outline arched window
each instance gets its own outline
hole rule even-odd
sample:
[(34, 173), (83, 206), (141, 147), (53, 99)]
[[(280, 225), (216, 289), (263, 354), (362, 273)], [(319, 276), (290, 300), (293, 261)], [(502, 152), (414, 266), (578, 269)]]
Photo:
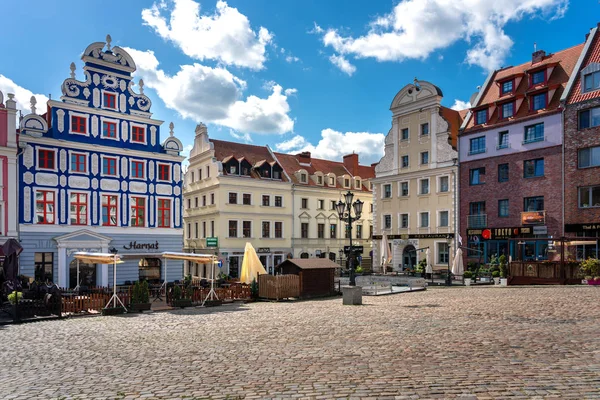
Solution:
[(303, 252), (302, 254), (301, 252), (300, 258), (306, 259), (309, 258), (309, 254), (305, 252)]

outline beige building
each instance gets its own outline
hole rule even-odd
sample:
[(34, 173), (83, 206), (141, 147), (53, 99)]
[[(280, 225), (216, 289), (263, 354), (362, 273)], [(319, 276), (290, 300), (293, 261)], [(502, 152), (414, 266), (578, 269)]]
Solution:
[(361, 258), (361, 265), (366, 268), (371, 268), (371, 241), (373, 217), (371, 181), (374, 177), (374, 166), (360, 165), (358, 154), (345, 155), (342, 162), (311, 158), (310, 151), (294, 155), (274, 153), (293, 185), (293, 214), (294, 212), (292, 246), (294, 250), (293, 254), (295, 258), (326, 257), (337, 262), (345, 261), (348, 257), (344, 252), (344, 247), (349, 245), (345, 222), (339, 220), (335, 205), (348, 190), (354, 192), (354, 200), (360, 200), (364, 202), (361, 218), (352, 225), (352, 245), (358, 249), (358, 253)]
[[(426, 258), (426, 248), (430, 250), (429, 264), (436, 270), (446, 269), (455, 249), (457, 190), (457, 162), (456, 139), (461, 120), (460, 113), (440, 105), (443, 96), (441, 90), (432, 84), (415, 80), (415, 84), (409, 84), (397, 93), (391, 104), (392, 126), (385, 140), (385, 153), (379, 164), (375, 167), (376, 177), (374, 181), (374, 240), (375, 266), (376, 271), (382, 271), (381, 237), (386, 233), (392, 256), (391, 265), (395, 271), (415, 266), (420, 259)], [(447, 240), (451, 238), (451, 251), (449, 252)]]

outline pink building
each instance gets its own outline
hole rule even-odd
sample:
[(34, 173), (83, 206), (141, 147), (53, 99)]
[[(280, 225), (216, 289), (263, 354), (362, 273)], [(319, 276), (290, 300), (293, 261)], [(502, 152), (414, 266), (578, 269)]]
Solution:
[(8, 94), (6, 101), (2, 92), (0, 92), (0, 246), (9, 238), (17, 238), (18, 234), (17, 229), (17, 213), (18, 209), (16, 181), (17, 155), (18, 150), (17, 146), (16, 125), (16, 102), (13, 94)]

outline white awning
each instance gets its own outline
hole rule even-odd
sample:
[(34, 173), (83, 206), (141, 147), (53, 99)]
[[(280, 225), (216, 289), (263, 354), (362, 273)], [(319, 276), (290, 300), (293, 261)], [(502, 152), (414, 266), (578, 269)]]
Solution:
[(572, 246), (589, 245), (596, 245), (597, 243), (597, 241), (593, 240), (574, 240), (576, 241), (571, 241), (564, 243), (568, 246)]
[(77, 252), (73, 254), (74, 258), (82, 261), (86, 263), (93, 264), (95, 263), (100, 264), (111, 264), (115, 262), (118, 263), (122, 263), (120, 256), (118, 254), (104, 253)]
[(213, 255), (207, 254), (185, 253), (167, 252), (163, 252), (162, 257), (166, 259), (170, 259), (185, 260), (197, 263), (210, 264), (212, 260), (217, 258)]

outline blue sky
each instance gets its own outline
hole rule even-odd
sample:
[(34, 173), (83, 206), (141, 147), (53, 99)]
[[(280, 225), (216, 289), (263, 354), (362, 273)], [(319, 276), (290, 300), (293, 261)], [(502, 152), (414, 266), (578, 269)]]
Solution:
[(201, 120), (208, 125), (210, 137), (269, 146), (285, 152), (311, 150), (315, 156), (341, 160), (341, 155), (356, 151), (364, 163), (378, 162), (383, 150), (383, 140), (391, 125), (389, 106), (395, 94), (415, 77), (437, 84), (444, 92), (443, 104), (450, 107), (458, 100), (466, 102), (491, 69), (529, 61), (535, 41), (538, 48), (553, 52), (583, 42), (585, 34), (600, 20), (600, 6), (596, 0), (505, 0), (498, 2), (483, 0), (326, 1), (210, 0), (145, 1), (137, 0), (70, 1), (44, 1), (3, 2), (3, 13), (12, 17), (4, 20), (4, 40), (0, 40), (0, 90), (15, 93), (20, 105), (27, 109), (31, 93), (38, 95), (38, 109), (44, 95), (59, 99), (61, 82), (69, 76), (69, 62), (76, 61), (78, 80), (83, 78), (80, 54), (91, 42), (102, 41), (110, 33), (114, 45), (128, 48), (138, 66), (137, 76), (145, 80), (145, 91), (152, 99), (154, 117), (165, 121), (161, 136), (168, 135), (168, 122), (174, 121), (176, 134), (188, 146), (192, 144), (195, 124)]

